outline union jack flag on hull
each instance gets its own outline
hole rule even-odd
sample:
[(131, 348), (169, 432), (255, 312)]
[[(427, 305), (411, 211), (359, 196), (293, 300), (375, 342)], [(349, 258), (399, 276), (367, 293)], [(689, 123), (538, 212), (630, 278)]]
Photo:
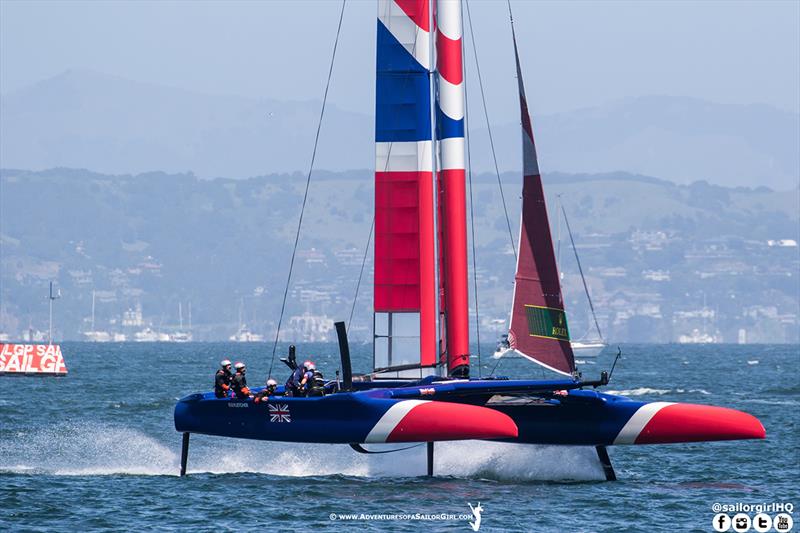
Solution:
[(270, 422), (276, 422), (280, 423), (284, 422), (291, 423), (291, 416), (288, 404), (268, 404), (269, 411), (270, 417)]

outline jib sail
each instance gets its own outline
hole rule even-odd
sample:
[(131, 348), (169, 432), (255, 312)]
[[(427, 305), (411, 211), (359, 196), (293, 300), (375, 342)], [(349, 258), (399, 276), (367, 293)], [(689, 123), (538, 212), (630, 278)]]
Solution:
[(514, 294), (512, 304), (509, 343), (510, 347), (525, 357), (550, 369), (563, 374), (571, 374), (576, 370), (571, 344), (549, 224), (541, 176), (539, 170), (531, 122), (526, 99), (516, 40), (513, 35), (519, 94), (522, 129), (523, 155), (523, 175), (522, 212)]

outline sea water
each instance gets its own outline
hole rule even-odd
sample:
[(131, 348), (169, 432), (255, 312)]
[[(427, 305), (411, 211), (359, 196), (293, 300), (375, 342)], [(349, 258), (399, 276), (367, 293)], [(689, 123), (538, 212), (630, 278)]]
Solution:
[[(181, 438), (172, 425), (175, 401), (188, 393), (210, 389), (219, 359), (247, 362), (250, 385), (261, 385), (272, 360), (272, 346), (265, 343), (113, 344), (63, 343), (62, 348), (70, 373), (64, 378), (0, 377), (0, 530), (174, 530), (217, 531), (268, 528), (279, 531), (318, 528), (371, 531), (473, 531), (470, 505), (482, 507), (480, 531), (711, 531), (716, 505), (789, 503), (800, 506), (800, 464), (798, 346), (778, 345), (622, 345), (623, 356), (606, 391), (646, 400), (704, 403), (741, 409), (758, 417), (767, 429), (767, 440), (644, 446), (622, 446), (609, 448), (619, 481), (605, 482), (593, 448), (516, 445), (474, 441), (436, 444), (435, 478), (426, 478), (424, 447), (372, 457), (354, 453), (348, 446), (261, 442), (192, 435), (187, 478), (178, 477)], [(492, 360), (490, 346), (485, 346), (480, 367), (475, 359), (472, 374), (491, 372), (512, 377), (544, 377), (535, 365), (519, 359)], [(298, 358), (314, 360), (327, 377), (333, 377), (339, 361), (336, 344), (299, 345)], [(595, 359), (582, 359), (579, 365), (586, 378), (594, 378), (613, 361), (615, 347)], [(370, 345), (353, 345), (354, 371), (363, 372), (370, 369)], [(289, 370), (278, 360), (287, 347), (279, 344), (273, 372), (282, 383)], [(791, 514), (799, 530), (800, 509)]]

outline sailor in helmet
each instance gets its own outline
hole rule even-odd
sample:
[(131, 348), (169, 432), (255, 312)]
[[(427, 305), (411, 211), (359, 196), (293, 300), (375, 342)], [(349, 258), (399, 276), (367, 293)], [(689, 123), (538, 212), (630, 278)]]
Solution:
[(286, 394), (288, 396), (298, 396), (302, 395), (301, 390), (301, 386), (307, 370), (307, 365), (313, 364), (309, 361), (306, 361), (295, 368), (285, 384)]
[(262, 401), (267, 401), (269, 397), (275, 395), (277, 392), (277, 381), (269, 377), (266, 382), (266, 387), (255, 395), (254, 402), (259, 403)]
[(236, 372), (233, 377), (232, 386), (233, 391), (237, 399), (246, 399), (250, 397), (250, 392), (247, 386), (245, 374), (246, 372), (246, 365), (241, 362), (237, 362), (234, 366)]
[(231, 389), (231, 385), (233, 378), (231, 371), (231, 361), (227, 359), (220, 361), (220, 368), (215, 375), (215, 385), (214, 389), (216, 398), (224, 398), (229, 396)]
[(316, 367), (314, 363), (310, 361), (306, 361), (304, 364), (306, 370), (302, 378), (300, 385), (300, 393), (304, 396), (308, 396), (311, 388), (314, 382), (314, 374), (316, 370)]

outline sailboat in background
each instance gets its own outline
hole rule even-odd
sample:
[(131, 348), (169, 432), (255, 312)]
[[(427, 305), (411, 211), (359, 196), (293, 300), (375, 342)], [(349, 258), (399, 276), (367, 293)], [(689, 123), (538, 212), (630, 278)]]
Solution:
[[(349, 444), (356, 452), (373, 454), (362, 445), (405, 442), (427, 443), (428, 475), (433, 475), (434, 442), (473, 439), (497, 440), (509, 443), (594, 446), (608, 479), (616, 478), (605, 446), (765, 438), (764, 428), (754, 416), (735, 410), (703, 405), (639, 401), (594, 390), (609, 383), (605, 372), (596, 380), (586, 380), (577, 372), (571, 344), (515, 37), (512, 31), (518, 82), (524, 158), (522, 216), (509, 337), (511, 350), (553, 372), (553, 378), (544, 380), (471, 377), (468, 316), (463, 67), (461, 2), (452, 0), (379, 0), (377, 27), (373, 371), (366, 375), (352, 376), (345, 324), (337, 322), (343, 378), (326, 382), (317, 396), (290, 395), (282, 386), (265, 401), (215, 396), (213, 392), (194, 393), (179, 400), (174, 411), (175, 429), (183, 434), (181, 473), (186, 471), (190, 433), (263, 440)], [(292, 350), (286, 364), (296, 367)]]
[[(566, 212), (566, 211), (560, 200), (557, 209), (563, 217), (569, 236), (571, 247), (572, 248), (592, 317), (595, 331), (597, 336), (593, 338), (590, 337), (591, 329), (583, 336), (577, 340), (571, 341), (572, 349), (577, 356), (586, 357), (595, 357), (601, 353), (608, 345), (604, 338), (599, 324), (594, 306), (585, 276)], [(559, 218), (559, 242), (558, 247), (560, 253), (560, 222), (561, 218)]]
[(244, 298), (240, 298), (239, 315), (239, 326), (237, 331), (229, 337), (229, 340), (233, 342), (264, 342), (264, 335), (253, 333), (245, 323), (244, 320)]
[(92, 304), (90, 330), (83, 332), (83, 334), (89, 342), (108, 342), (112, 340), (112, 335), (106, 331), (98, 331), (95, 326), (95, 315), (96, 295), (96, 291), (92, 289)]
[(182, 305), (179, 301), (178, 307), (179, 315), (179, 329), (169, 335), (169, 340), (172, 342), (191, 342), (193, 337), (192, 335), (191, 318), (191, 303), (189, 303), (188, 310), (189, 325), (188, 330), (184, 330)]

